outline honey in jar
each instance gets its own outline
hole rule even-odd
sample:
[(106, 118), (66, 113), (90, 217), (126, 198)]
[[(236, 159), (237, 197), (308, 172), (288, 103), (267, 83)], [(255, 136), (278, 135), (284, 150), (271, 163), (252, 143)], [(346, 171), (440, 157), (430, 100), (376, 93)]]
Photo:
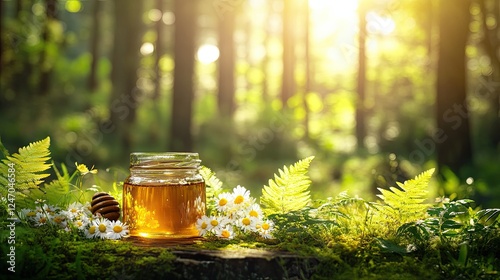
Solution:
[(129, 226), (130, 235), (151, 238), (183, 238), (199, 236), (195, 227), (196, 221), (205, 214), (205, 203), (206, 197), (205, 184), (199, 172), (200, 162), (198, 153), (175, 153), (132, 153), (130, 161), (130, 176), (125, 180), (123, 188), (123, 219)]

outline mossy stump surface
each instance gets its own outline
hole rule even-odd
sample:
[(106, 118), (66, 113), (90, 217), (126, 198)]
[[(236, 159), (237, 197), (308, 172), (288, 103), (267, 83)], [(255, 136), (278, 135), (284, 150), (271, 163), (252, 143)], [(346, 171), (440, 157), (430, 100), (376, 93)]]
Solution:
[(201, 280), (205, 279), (209, 280), (216, 279), (309, 279), (313, 272), (313, 268), (319, 263), (315, 258), (300, 256), (288, 252), (265, 249), (240, 248), (234, 249), (222, 248), (224, 249), (205, 249), (195, 248), (189, 245), (195, 243), (191, 240), (163, 241), (142, 241), (129, 239), (133, 245), (151, 248), (162, 248), (172, 253), (175, 257), (172, 261), (172, 269), (169, 274), (172, 278), (168, 279), (192, 279)]

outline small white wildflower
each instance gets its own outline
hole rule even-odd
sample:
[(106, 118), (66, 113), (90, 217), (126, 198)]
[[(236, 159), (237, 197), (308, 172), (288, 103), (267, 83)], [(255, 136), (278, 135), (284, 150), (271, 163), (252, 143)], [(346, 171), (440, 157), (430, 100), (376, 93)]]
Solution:
[(80, 216), (82, 217), (79, 217), (72, 222), (73, 226), (80, 230), (84, 230), (90, 222), (88, 218), (84, 216)]
[(90, 239), (91, 238), (93, 238), (97, 237), (99, 232), (97, 228), (99, 226), (97, 226), (92, 223), (93, 224), (90, 224), (88, 228), (86, 228), (84, 232), (86, 237)]
[(226, 226), (219, 229), (215, 232), (216, 236), (220, 238), (229, 239), (233, 239), (234, 237), (233, 227), (230, 225), (226, 225)]
[(59, 214), (55, 214), (57, 215), (52, 216), (50, 220), (51, 223), (55, 224), (61, 228), (66, 228), (67, 226), (67, 217), (65, 215)]
[(35, 202), (35, 204), (42, 204), (47, 200), (40, 199), (36, 199)]
[(417, 250), (417, 247), (413, 244), (408, 244), (406, 250), (408, 253), (413, 252)]
[(215, 234), (223, 228), (228, 224), (229, 224), (231, 220), (228, 218), (224, 216), (212, 216), (208, 219), (210, 219), (209, 230)]
[(112, 231), (111, 224), (109, 220), (104, 218), (99, 218), (101, 219), (94, 220), (92, 223), (92, 225), (96, 226), (96, 237), (101, 237), (99, 238), (104, 239), (107, 237), (107, 233), (111, 231)]
[(25, 217), (30, 222), (34, 222), (36, 217), (37, 211), (32, 209), (28, 209), (24, 208), (26, 209), (21, 209), (21, 215)]
[(44, 213), (37, 213), (35, 216), (34, 220), (35, 226), (39, 226), (46, 225), (48, 222), (48, 218), (46, 214)]
[(71, 203), (68, 207), (67, 210), (63, 211), (66, 216), (70, 219), (74, 219), (80, 216), (83, 212), (83, 206), (82, 204), (78, 202), (73, 202), (75, 203)]
[(265, 220), (267, 221), (263, 221), (261, 224), (257, 226), (259, 231), (260, 236), (264, 238), (268, 239), (272, 238), (272, 233), (274, 230), (274, 222), (273, 222), (270, 220)]
[(230, 193), (224, 192), (226, 193), (223, 193), (219, 194), (215, 202), (216, 204), (215, 206), (217, 211), (223, 213), (227, 211), (232, 207), (233, 203), (232, 204), (233, 199), (234, 199)]
[(110, 222), (109, 228), (112, 230), (108, 231), (107, 236), (108, 239), (119, 239), (127, 235), (129, 231), (128, 229), (128, 225), (122, 223), (121, 221), (118, 220)]
[(259, 204), (253, 203), (246, 211), (250, 217), (254, 217), (258, 219), (260, 219), (264, 216), (263, 215), (261, 208)]
[(198, 219), (196, 223), (196, 227), (199, 232), (200, 237), (201, 236), (205, 236), (213, 227), (211, 224), (211, 219), (205, 215), (204, 215), (199, 219)]
[(249, 216), (239, 218), (236, 225), (246, 233), (249, 232), (253, 232), (257, 231), (257, 225), (258, 225), (260, 221), (257, 218)]
[(239, 185), (233, 189), (233, 204), (237, 207), (245, 206), (248, 205), (252, 204), (252, 200), (250, 197), (250, 191), (243, 187)]

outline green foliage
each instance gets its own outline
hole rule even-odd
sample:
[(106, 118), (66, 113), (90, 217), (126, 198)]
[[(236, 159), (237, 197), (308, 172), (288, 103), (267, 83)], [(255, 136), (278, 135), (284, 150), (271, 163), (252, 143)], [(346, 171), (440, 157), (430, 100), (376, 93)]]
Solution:
[[(222, 189), (223, 184), (216, 176), (215, 172), (214, 172), (209, 168), (205, 166), (201, 166), (200, 173), (204, 179), (206, 186), (206, 201), (215, 201), (215, 200), (219, 194), (223, 192), (223, 187)], [(215, 209), (212, 203), (207, 203), (207, 213), (212, 213), (216, 210)]]
[(278, 170), (279, 175), (274, 174), (274, 180), (270, 179), (269, 184), (263, 187), (262, 194), (260, 199), (264, 212), (267, 214), (281, 213), (282, 214), (301, 209), (308, 205), (310, 201), (309, 187), (311, 182), (307, 174), (309, 166), (314, 157), (310, 156), (297, 162), (289, 167), (285, 166), (281, 169)]
[[(422, 220), (404, 224), (396, 232), (402, 243), (406, 242), (418, 252), (425, 252), (434, 251), (438, 257), (440, 269), (452, 278), (459, 276), (465, 279), (477, 279), (482, 278), (491, 279), (490, 276), (497, 274), (498, 270), (493, 264), (492, 256), (497, 253), (497, 247), (500, 241), (498, 222), (499, 209), (473, 210), (474, 201), (467, 199), (452, 201), (444, 199), (440, 204), (435, 205), (427, 210), (428, 217)], [(384, 240), (385, 244), (391, 244), (391, 248), (402, 247), (392, 242)]]
[(423, 203), (427, 198), (429, 182), (434, 171), (434, 169), (430, 169), (420, 174), (413, 179), (405, 181), (404, 183), (396, 182), (400, 188), (390, 187), (389, 190), (378, 188), (381, 194), (377, 196), (382, 199), (385, 204), (379, 209), (381, 214), (385, 216), (384, 219), (389, 222), (405, 223), (407, 222), (416, 220), (422, 217), (429, 205), (424, 203)]
[(34, 200), (38, 199), (45, 200), (48, 204), (53, 205), (66, 206), (70, 203), (71, 197), (71, 181), (72, 177), (69, 173), (66, 166), (63, 164), (61, 164), (61, 170), (58, 169), (54, 163), (52, 163), (53, 170), (54, 170), (57, 178), (48, 183), (45, 183), (40, 189), (31, 191), (30, 197)]
[(42, 182), (44, 178), (48, 177), (49, 173), (41, 173), (50, 168), (50, 164), (45, 163), (50, 159), (49, 154), (50, 138), (48, 137), (43, 140), (31, 143), (27, 146), (19, 149), (19, 152), (14, 154), (11, 156), (7, 156), (0, 164), (0, 171), (2, 174), (1, 181), (2, 185), (7, 185), (8, 181), (5, 176), (8, 172), (9, 167), (8, 164), (13, 162), (15, 171), (16, 185), (16, 190), (22, 190), (37, 189)]
[(221, 193), (222, 193), (223, 189), (222, 188), (223, 184), (216, 176), (215, 172), (214, 172), (209, 168), (205, 166), (202, 166), (200, 170), (200, 174), (201, 174), (205, 182), (206, 186), (206, 194), (207, 200), (215, 198)]
[[(310, 181), (307, 173), (313, 157), (308, 157), (278, 171), (268, 185), (263, 187), (261, 199), (262, 207), (275, 227), (272, 240), (247, 237), (233, 242), (219, 243), (220, 249), (226, 248), (235, 242), (254, 242), (267, 249), (274, 248), (308, 256), (314, 256), (318, 264), (311, 268), (313, 279), (329, 279), (334, 272), (341, 279), (381, 279), (388, 275), (395, 279), (417, 279), (425, 274), (427, 279), (442, 279), (442, 274), (452, 278), (489, 279), (498, 272), (499, 262), (495, 257), (496, 249), (500, 244), (499, 228), (500, 212), (498, 208), (478, 210), (473, 209), (474, 200), (466, 199), (451, 201), (444, 197), (435, 205), (425, 204), (427, 186), (434, 170), (429, 170), (403, 183), (397, 183), (399, 188), (380, 189), (381, 204), (342, 192), (336, 197), (311, 201), (309, 194)], [(164, 250), (153, 252), (125, 241), (113, 242), (84, 240), (83, 236), (67, 234), (56, 227), (31, 228), (18, 223), (16, 246), (16, 258), (20, 275), (36, 274), (48, 279), (64, 275), (75, 280), (82, 275), (99, 276), (103, 271), (118, 278), (127, 275), (135, 275), (144, 268), (153, 276), (171, 276), (173, 256)], [(63, 163), (59, 169), (53, 162), (52, 167), (57, 178), (49, 183), (40, 183), (36, 189), (29, 189), (31, 199), (44, 199), (49, 204), (63, 205), (80, 198), (91, 188), (83, 188), (84, 174), (92, 173), (83, 164), (71, 175)], [(223, 184), (209, 168), (203, 166), (200, 171), (207, 185), (207, 200), (215, 199), (223, 191)], [(10, 156), (7, 151), (2, 151), (7, 158), (32, 157), (49, 159), (48, 153), (27, 152), (42, 146), (40, 141), (21, 149), (17, 155)], [(2, 254), (8, 252), (7, 242), (8, 232), (0, 230), (0, 237)], [(0, 204), (0, 215), (5, 216), (8, 208), (3, 200)], [(119, 183), (115, 182), (112, 190), (119, 194)], [(11, 163), (5, 159), (2, 164)], [(207, 243), (215, 242), (207, 238)]]
[(352, 197), (346, 192), (342, 192), (334, 198), (330, 198), (325, 202), (324, 202), (314, 210), (315, 216), (330, 220), (334, 219), (338, 225), (334, 232), (339, 235), (344, 234), (363, 237), (367, 233), (373, 231), (372, 222), (373, 217), (379, 207), (376, 203), (368, 201), (357, 196)]
[[(50, 152), (49, 148), (50, 144), (50, 137), (45, 138), (45, 139), (31, 143), (27, 146), (20, 148), (18, 152), (11, 155), (6, 155), (6, 158), (0, 162), (0, 180), (2, 195), (6, 196), (7, 190), (7, 186), (13, 185), (16, 191), (16, 200), (19, 202), (24, 199), (30, 199), (31, 197), (27, 195), (33, 190), (38, 189), (43, 182), (43, 180), (51, 174), (43, 173), (50, 168), (51, 164), (47, 163), (50, 158)], [(7, 153), (5, 147), (0, 143), (1, 148), (4, 154)], [(8, 176), (13, 173), (9, 171), (14, 171), (14, 180), (8, 181), (13, 178)]]

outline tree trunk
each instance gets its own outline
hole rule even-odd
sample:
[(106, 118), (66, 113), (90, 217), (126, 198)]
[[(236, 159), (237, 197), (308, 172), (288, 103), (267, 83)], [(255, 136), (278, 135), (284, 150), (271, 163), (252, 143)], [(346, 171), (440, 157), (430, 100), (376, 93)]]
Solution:
[(436, 101), (437, 115), (437, 131), (434, 136), (434, 140), (422, 145), (428, 153), (432, 153), (435, 145), (437, 146), (437, 155), (438, 167), (441, 172), (445, 166), (458, 175), (463, 167), (472, 161), (472, 153), (466, 95), (467, 83), (465, 50), (469, 33), (470, 14), (469, 9), (472, 0), (441, 0), (439, 10), (439, 25), (440, 41), (438, 53), (437, 86), (437, 97)]
[(305, 51), (304, 55), (305, 71), (305, 84), (304, 88), (303, 101), (305, 113), (304, 120), (304, 136), (305, 140), (310, 140), (310, 128), (309, 124), (310, 116), (310, 112), (309, 107), (307, 101), (307, 96), (311, 90), (311, 83), (310, 50), (310, 15), (309, 0), (303, 1), (304, 17), (304, 47)]
[(295, 21), (294, 14), (294, 0), (283, 0), (283, 23), (283, 32), (282, 36), (283, 44), (283, 75), (282, 79), (281, 100), (284, 108), (285, 106), (286, 108), (288, 99), (293, 95), (295, 90), (294, 67), (294, 30), (293, 26)]
[[(4, 1), (1, 1), (0, 4), (0, 38), (3, 38), (4, 30), (3, 24), (4, 18), (4, 11), (3, 13), (4, 7)], [(4, 48), (4, 44), (3, 40), (0, 40), (0, 77), (3, 77), (2, 76), (2, 71), (4, 67), (3, 58)], [(0, 89), (1, 89), (3, 85), (2, 84), (1, 78), (0, 79)], [(1, 104), (0, 106), (1, 108)]]
[(485, 92), (483, 97), (488, 100), (491, 105), (490, 114), (492, 120), (489, 126), (489, 133), (484, 137), (489, 140), (488, 144), (495, 148), (496, 146), (500, 144), (500, 87), (496, 86), (500, 81), (500, 59), (498, 55), (500, 48), (500, 43), (498, 42), (500, 33), (500, 29), (497, 24), (496, 27), (490, 30), (487, 24), (487, 15), (494, 15), (497, 21), (500, 20), (500, 3), (497, 1), (494, 2), (493, 10), (490, 14), (486, 5), (486, 0), (477, 1), (482, 11), (482, 21), (484, 36), (482, 43), (483, 48), (485, 52), (491, 59), (491, 65), (493, 70), (491, 76), (491, 81), (484, 81), (482, 87), (484, 87), (483, 91)]
[(98, 87), (97, 76), (97, 67), (99, 60), (99, 42), (101, 26), (101, 20), (100, 11), (102, 7), (100, 0), (94, 0), (93, 2), (92, 15), (93, 21), (92, 25), (90, 43), (91, 63), (89, 72), (88, 83), (88, 88), (91, 92), (95, 91)]
[(357, 88), (357, 99), (355, 113), (355, 118), (356, 124), (355, 131), (357, 142), (358, 148), (364, 148), (364, 141), (366, 136), (365, 113), (366, 78), (366, 24), (367, 26), (366, 17), (366, 13), (367, 13), (365, 5), (361, 2), (359, 5), (359, 9), (358, 13), (359, 19), (359, 25), (358, 42), (359, 46), (358, 53), (358, 65)]
[(197, 1), (174, 0), (174, 11), (176, 19), (174, 29), (174, 62), (175, 66), (174, 71), (173, 92), (170, 143), (170, 150), (175, 151), (190, 151), (193, 147), (191, 130), (192, 122), (192, 110), (194, 95), (193, 79), (194, 71), (195, 35), (196, 27)]
[(137, 75), (140, 59), (139, 52), (141, 44), (142, 18), (143, 1), (129, 0), (114, 0), (114, 35), (111, 78), (113, 87), (110, 103), (110, 119), (117, 129), (115, 134), (122, 147), (123, 154), (128, 154), (131, 150), (132, 143), (131, 126), (135, 120), (136, 110), (142, 97), (141, 91), (136, 87)]
[(49, 24), (57, 19), (57, 0), (46, 0), (46, 17), (42, 33), (42, 40), (45, 45), (45, 49), (42, 51), (40, 61), (39, 68), (40, 72), (39, 83), (39, 94), (44, 95), (48, 94), (51, 85), (51, 81), (52, 67), (47, 66), (47, 61), (48, 57), (46, 48), (51, 39), (49, 32)]
[(234, 79), (235, 63), (234, 40), (235, 9), (226, 11), (223, 15), (219, 17), (219, 44), (220, 55), (219, 60), (218, 93), (218, 103), (219, 113), (221, 117), (231, 119), (235, 109), (234, 99), (235, 91), (235, 83)]
[[(155, 54), (154, 71), (155, 75), (154, 79), (155, 83), (154, 87), (153, 98), (154, 100), (158, 100), (160, 96), (161, 90), (161, 81), (162, 75), (160, 67), (160, 61), (163, 54), (163, 39), (164, 23), (162, 19), (159, 19), (155, 24), (156, 41), (155, 44)], [(156, 0), (155, 7), (157, 9), (163, 14), (164, 13), (163, 2), (165, 0)]]

